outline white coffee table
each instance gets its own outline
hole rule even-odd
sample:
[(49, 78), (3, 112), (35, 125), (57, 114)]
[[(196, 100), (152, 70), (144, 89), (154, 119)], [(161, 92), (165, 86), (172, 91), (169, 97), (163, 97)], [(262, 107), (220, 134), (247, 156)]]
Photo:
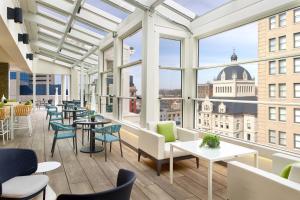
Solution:
[(60, 167), (61, 165), (61, 163), (59, 162), (54, 161), (50, 161), (48, 162), (44, 162), (38, 163), (38, 167), (35, 173), (45, 173), (56, 169)]
[(199, 147), (202, 142), (202, 138), (201, 140), (184, 142), (172, 143), (170, 146), (170, 181), (173, 185), (173, 149), (176, 148), (183, 151), (187, 152), (195, 156), (208, 161), (208, 200), (212, 200), (212, 179), (213, 167), (213, 163), (219, 161), (224, 161), (235, 158), (235, 157), (239, 157), (247, 155), (254, 155), (254, 165), (258, 168), (258, 151), (240, 146), (220, 141), (220, 148), (213, 149), (206, 147)]

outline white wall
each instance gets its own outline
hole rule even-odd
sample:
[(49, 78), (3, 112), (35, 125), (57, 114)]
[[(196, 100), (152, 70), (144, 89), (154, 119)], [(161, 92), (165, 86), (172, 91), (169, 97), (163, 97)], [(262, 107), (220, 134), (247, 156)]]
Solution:
[(42, 60), (38, 58), (35, 58), (33, 64), (33, 73), (40, 74), (55, 74), (70, 75), (71, 73), (71, 69), (66, 67), (60, 66), (57, 64)]

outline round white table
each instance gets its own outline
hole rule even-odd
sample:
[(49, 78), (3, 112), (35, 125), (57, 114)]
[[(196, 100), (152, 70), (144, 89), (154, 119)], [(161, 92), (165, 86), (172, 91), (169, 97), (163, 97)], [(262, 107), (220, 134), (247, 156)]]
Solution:
[(61, 165), (61, 163), (59, 162), (54, 161), (50, 161), (48, 162), (44, 162), (38, 163), (38, 167), (35, 173), (45, 173), (56, 169), (60, 167)]

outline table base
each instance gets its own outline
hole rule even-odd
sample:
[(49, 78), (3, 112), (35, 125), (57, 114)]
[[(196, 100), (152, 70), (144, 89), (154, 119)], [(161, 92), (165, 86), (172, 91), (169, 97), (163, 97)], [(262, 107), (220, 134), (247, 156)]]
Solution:
[(85, 146), (81, 148), (80, 151), (80, 152), (85, 153), (98, 153), (103, 151), (104, 149), (104, 148), (100, 146), (96, 146), (94, 151), (91, 151), (91, 150), (90, 146)]

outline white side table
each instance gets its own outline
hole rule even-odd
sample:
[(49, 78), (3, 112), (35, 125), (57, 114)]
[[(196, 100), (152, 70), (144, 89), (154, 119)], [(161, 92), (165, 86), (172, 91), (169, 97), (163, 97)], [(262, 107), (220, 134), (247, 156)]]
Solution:
[(35, 173), (42, 173), (46, 174), (45, 173), (56, 169), (60, 167), (61, 165), (61, 163), (59, 162), (54, 161), (50, 161), (48, 162), (44, 162), (38, 163), (38, 167)]
[[(38, 167), (35, 173), (40, 173), (47, 174), (45, 173), (56, 169), (60, 167), (62, 163), (54, 161), (50, 161), (48, 162), (44, 162), (38, 163)], [(46, 200), (54, 200), (56, 199), (56, 195), (52, 188), (48, 185), (47, 184), (46, 191)]]

